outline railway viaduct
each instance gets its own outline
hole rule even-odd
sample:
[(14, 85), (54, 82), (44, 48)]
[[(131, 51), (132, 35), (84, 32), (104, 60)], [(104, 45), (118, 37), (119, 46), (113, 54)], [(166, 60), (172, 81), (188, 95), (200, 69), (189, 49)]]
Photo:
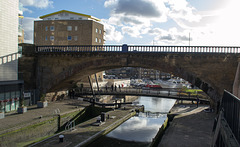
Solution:
[(194, 47), (164, 46), (129, 46), (125, 45), (121, 46), (105, 46), (100, 49), (96, 46), (87, 47), (79, 49), (81, 47), (37, 47), (25, 44), (23, 47), (23, 57), (19, 59), (19, 70), (23, 73), (23, 77), (25, 82), (25, 89), (38, 88), (43, 93), (55, 92), (72, 87), (77, 82), (81, 81), (84, 77), (102, 71), (115, 68), (126, 67), (138, 67), (154, 69), (173, 74), (182, 78), (190, 82), (201, 89), (210, 96), (215, 105), (221, 98), (225, 89), (238, 95), (239, 87), (239, 82), (238, 63), (240, 58), (239, 49), (238, 47)]

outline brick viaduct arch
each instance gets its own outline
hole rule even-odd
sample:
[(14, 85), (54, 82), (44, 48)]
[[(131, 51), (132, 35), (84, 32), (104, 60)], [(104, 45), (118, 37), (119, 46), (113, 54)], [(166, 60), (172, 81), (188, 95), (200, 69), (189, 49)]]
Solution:
[(57, 91), (71, 86), (78, 81), (80, 81), (85, 76), (98, 72), (110, 69), (124, 67), (140, 67), (160, 70), (161, 71), (171, 73), (184, 79), (199, 87), (204, 91), (216, 102), (221, 99), (224, 89), (232, 92), (233, 85), (238, 63), (239, 54), (196, 53), (152, 53), (130, 52), (123, 53), (115, 52), (110, 53), (108, 52), (79, 52), (57, 53), (59, 52), (51, 53), (42, 53), (37, 54), (37, 68), (36, 75), (37, 79), (36, 83), (42, 92), (46, 92)]

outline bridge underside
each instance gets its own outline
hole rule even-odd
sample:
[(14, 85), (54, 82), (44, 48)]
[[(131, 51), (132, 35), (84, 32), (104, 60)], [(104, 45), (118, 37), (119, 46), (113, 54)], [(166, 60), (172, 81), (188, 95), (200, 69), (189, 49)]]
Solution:
[(232, 88), (238, 63), (238, 56), (235, 54), (224, 54), (202, 53), (152, 53), (130, 52), (124, 53), (114, 52), (110, 53), (104, 52), (77, 52), (59, 53), (38, 53), (37, 72), (37, 84), (42, 92), (50, 92), (70, 88), (77, 82), (81, 81), (89, 75), (102, 71), (115, 68), (128, 67), (139, 67), (159, 70), (164, 72), (171, 73), (188, 81), (200, 88), (211, 97), (213, 101), (218, 102), (222, 96), (224, 89), (232, 92)]

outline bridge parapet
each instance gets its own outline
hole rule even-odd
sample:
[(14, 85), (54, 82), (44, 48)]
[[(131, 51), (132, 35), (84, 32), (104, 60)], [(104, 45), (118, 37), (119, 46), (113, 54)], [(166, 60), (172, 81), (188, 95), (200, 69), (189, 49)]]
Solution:
[(89, 45), (69, 46), (36, 46), (36, 52), (124, 52), (148, 52), (152, 53), (157, 52), (165, 52), (170, 53), (168, 52), (179, 53), (240, 53), (240, 47), (234, 46), (150, 46), (146, 45), (142, 46), (138, 45), (129, 45), (123, 44), (125, 45)]

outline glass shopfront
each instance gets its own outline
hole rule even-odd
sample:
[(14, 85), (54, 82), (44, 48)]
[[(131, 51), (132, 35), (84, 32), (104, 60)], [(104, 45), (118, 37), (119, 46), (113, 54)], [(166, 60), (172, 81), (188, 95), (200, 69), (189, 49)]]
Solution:
[(21, 95), (22, 92), (20, 91), (23, 91), (23, 81), (19, 81), (20, 80), (16, 81), (4, 81), (0, 82), (0, 112), (7, 112), (15, 110), (19, 107), (19, 102)]

